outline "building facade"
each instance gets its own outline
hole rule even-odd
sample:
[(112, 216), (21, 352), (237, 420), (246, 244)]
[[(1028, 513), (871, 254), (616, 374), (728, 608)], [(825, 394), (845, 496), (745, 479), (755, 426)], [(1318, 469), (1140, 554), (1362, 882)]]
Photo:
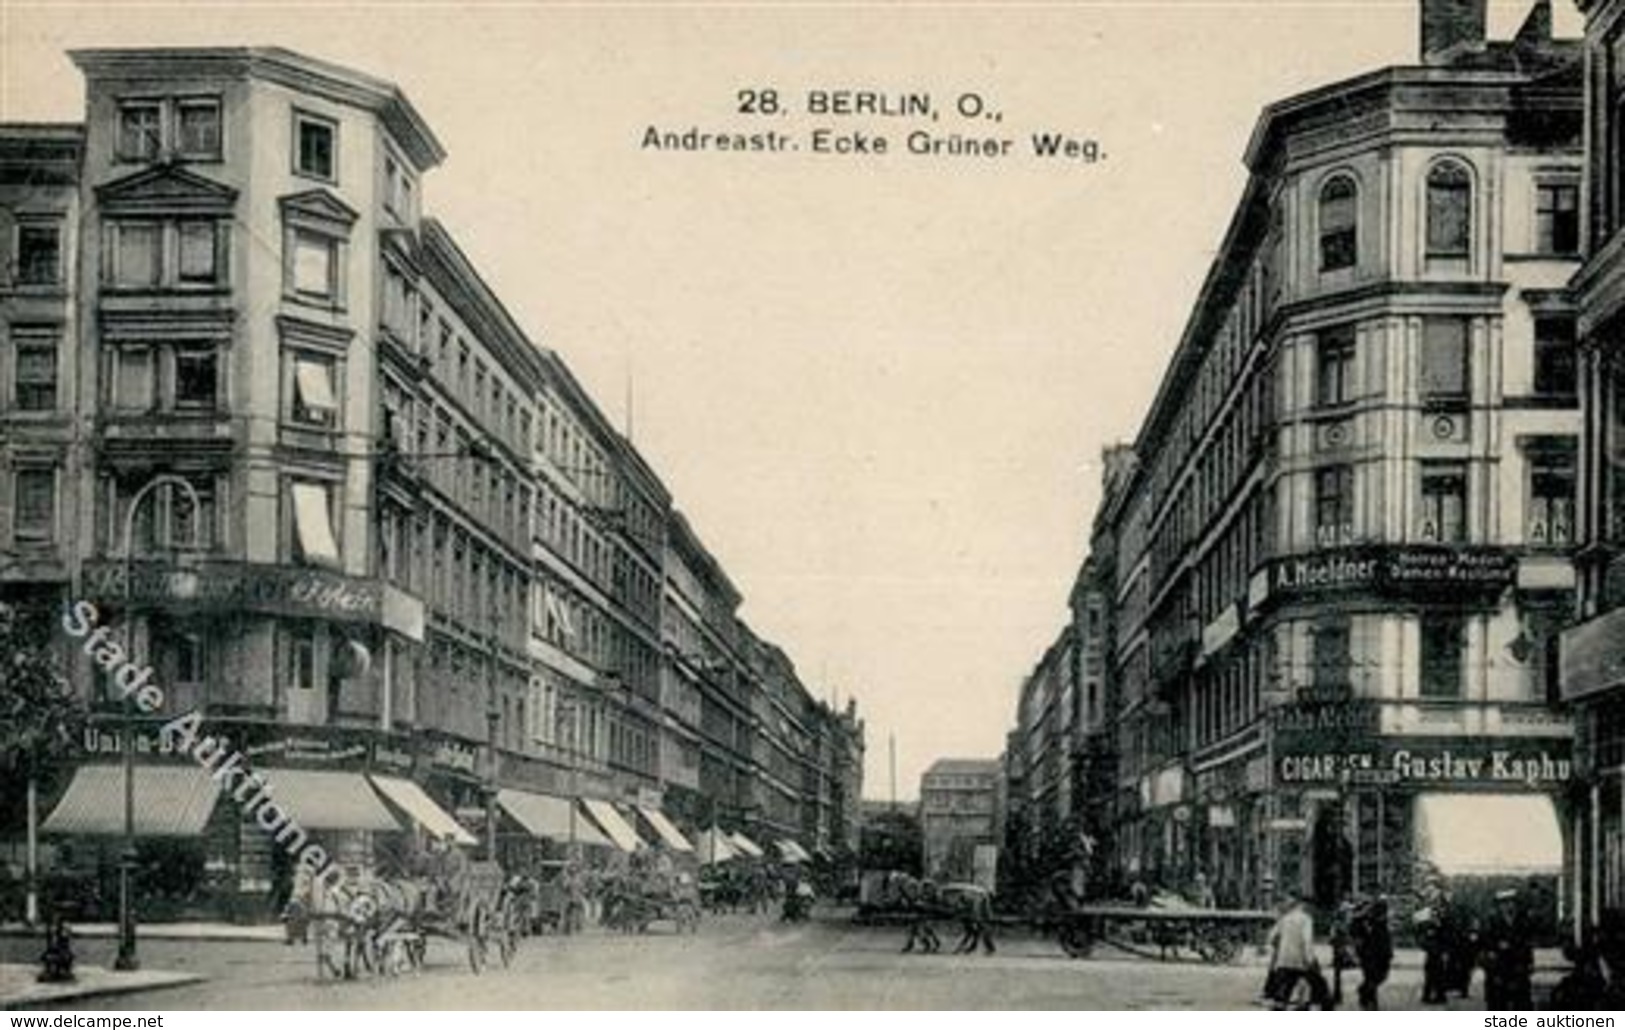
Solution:
[[(1538, 3), (1514, 41), (1487, 42), (1483, 3), (1423, 3), (1422, 63), (1372, 73), (1280, 101), (1262, 113), (1247, 151), (1248, 183), (1174, 356), (1094, 535), (1111, 546), (1110, 712), (1118, 783), (1110, 861), (1115, 877), (1185, 886), (1201, 871), (1225, 903), (1263, 904), (1289, 890), (1329, 903), (1354, 891), (1402, 894), (1424, 873), (1492, 870), (1554, 878), (1564, 870), (1559, 814), (1572, 780), (1571, 724), (1556, 704), (1555, 638), (1571, 614), (1579, 421), (1575, 379), (1575, 312), (1565, 286), (1577, 263), (1582, 152), (1579, 48), (1551, 37), (1549, 6)], [(1484, 819), (1506, 826), (1519, 847), (1500, 849), (1465, 829)]]
[(1000, 760), (943, 758), (933, 763), (922, 775), (920, 787), (919, 820), (922, 839), (923, 875), (939, 880), (970, 881), (976, 878), (977, 848), (998, 847), (1004, 836), (1000, 823), (998, 797), (1004, 770)]
[[(679, 844), (687, 832), (761, 813), (762, 832), (845, 855), (856, 829), (837, 834), (836, 783), (855, 801), (861, 788), (862, 722), (815, 703), (782, 652), (753, 638), (733, 614), (741, 598), (674, 510), (671, 494), (566, 366), (519, 327), (444, 225), (422, 214), (423, 180), (445, 151), (411, 103), (391, 83), (277, 48), (75, 51), (87, 88), (83, 125), (0, 125), (0, 382), (0, 598), (54, 621), (65, 606), (84, 600), (164, 688), (164, 709), (132, 724), (113, 682), (60, 640), (93, 718), (83, 762), (47, 808), (50, 839), (84, 843), (105, 872), (123, 821), (117, 759), (127, 737), (136, 754), (137, 833), (153, 867), (184, 865), (179, 900), (258, 915), (290, 888), (289, 856), (193, 765), (166, 750), (159, 726), (190, 711), (268, 780), (311, 836), (346, 864), (389, 867), (428, 836), (483, 842), (512, 863), (567, 845)], [(753, 660), (777, 654), (770, 686)], [(765, 715), (775, 749), (755, 746)]]
[(1586, 262), (1572, 281), (1581, 338), (1580, 385), (1584, 419), (1581, 437), (1577, 625), (1563, 635), (1561, 668), (1563, 696), (1575, 709), (1579, 774), (1570, 839), (1574, 866), (1571, 897), (1575, 936), (1584, 938), (1604, 929), (1616, 936), (1625, 922), (1625, 675), (1625, 323), (1625, 261), (1621, 255), (1625, 240), (1625, 171), (1618, 140), (1625, 127), (1619, 106), (1625, 94), (1625, 4), (1593, 0), (1579, 4), (1585, 16), (1587, 161), (1586, 178)]

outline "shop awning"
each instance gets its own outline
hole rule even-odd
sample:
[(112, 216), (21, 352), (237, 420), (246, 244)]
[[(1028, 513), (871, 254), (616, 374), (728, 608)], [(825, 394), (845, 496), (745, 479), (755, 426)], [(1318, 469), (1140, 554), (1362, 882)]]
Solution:
[(1424, 793), (1416, 798), (1415, 828), (1418, 857), (1431, 863), (1445, 876), (1512, 876), (1559, 873), (1564, 869), (1562, 836), (1554, 805), (1549, 797), (1539, 794)]
[[(219, 788), (206, 770), (193, 764), (166, 766), (138, 765), (134, 767), (134, 831), (142, 837), (199, 837), (219, 798)], [(94, 835), (123, 835), (125, 823), (125, 778), (122, 764), (97, 764), (78, 767), (66, 791), (41, 828), (46, 833)]]
[(268, 768), (259, 770), (269, 784), (271, 797), (293, 821), (306, 830), (337, 830), (398, 831), (403, 827), (390, 813), (360, 772)]
[(627, 852), (635, 852), (643, 843), (636, 831), (616, 809), (608, 802), (597, 799), (583, 798), (582, 802), (599, 826), (619, 848)]
[(736, 849), (745, 855), (758, 858), (764, 857), (765, 851), (752, 840), (741, 832), (735, 831), (729, 837), (730, 842), (734, 845)]
[(679, 830), (664, 815), (659, 809), (639, 806), (638, 811), (654, 830), (662, 842), (670, 849), (684, 853), (693, 851), (693, 846)]
[(402, 778), (375, 775), (370, 778), (375, 787), (402, 810), (429, 835), (437, 839), (443, 839), (449, 834), (457, 844), (476, 845), (476, 839), (449, 814), (439, 807), (416, 782)]
[(497, 798), (499, 806), (534, 837), (549, 839), (562, 843), (569, 843), (573, 836), (576, 843), (598, 846), (613, 846), (612, 842), (601, 833), (588, 818), (577, 817), (572, 821), (572, 803), (564, 798), (505, 788), (499, 791)]
[(777, 842), (777, 848), (784, 861), (793, 863), (810, 862), (812, 857), (795, 841), (790, 839), (782, 839)]
[(703, 865), (727, 861), (736, 857), (740, 854), (739, 850), (731, 843), (727, 834), (719, 829), (711, 828), (701, 832), (695, 839), (696, 851)]

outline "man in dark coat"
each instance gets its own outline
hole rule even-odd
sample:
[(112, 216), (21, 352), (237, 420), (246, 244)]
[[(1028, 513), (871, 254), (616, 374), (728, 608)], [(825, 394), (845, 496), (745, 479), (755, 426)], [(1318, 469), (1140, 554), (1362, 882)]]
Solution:
[(1532, 988), (1533, 952), (1528, 926), (1517, 890), (1507, 889), (1496, 894), (1496, 910), (1484, 928), (1482, 962), (1485, 973), (1485, 995), (1486, 1009), (1524, 1011), (1532, 1008)]
[(1378, 994), (1391, 969), (1394, 952), (1389, 922), (1387, 899), (1379, 897), (1371, 900), (1357, 911), (1351, 929), (1353, 947), (1363, 978), (1358, 989), (1359, 1006), (1366, 1011), (1380, 1008)]

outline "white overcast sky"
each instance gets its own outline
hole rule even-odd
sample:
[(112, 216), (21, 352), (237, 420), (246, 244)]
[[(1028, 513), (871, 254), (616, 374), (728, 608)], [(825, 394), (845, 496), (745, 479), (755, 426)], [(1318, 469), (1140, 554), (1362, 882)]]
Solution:
[[(789, 653), (815, 694), (857, 698), (868, 723), (867, 796), (888, 797), (887, 736), (896, 733), (899, 797), (915, 797), (919, 773), (937, 756), (996, 756), (1011, 724), (1019, 684), (1059, 629), (1098, 495), (1100, 447), (1134, 435), (1242, 187), (1241, 155), (1261, 105), (1296, 91), (1416, 57), (1416, 0), (1119, 0), (1086, 4), (776, 4), (600, 6), (517, 3), (0, 3), (0, 120), (78, 120), (83, 87), (64, 50), (95, 45), (281, 44), (398, 82), (451, 152), (425, 184), (426, 209), (446, 223), (529, 333), (564, 356), (616, 423), (625, 425), (628, 377), (635, 383), (633, 436), (746, 597), (745, 618)], [(646, 127), (740, 129), (735, 92), (770, 85), (795, 102), (809, 87), (931, 91), (940, 103), (971, 89), (995, 102), (1019, 151), (1028, 132), (1050, 128), (1099, 138), (1110, 157), (1095, 168), (1043, 163), (651, 153), (637, 148)], [(1530, 2), (1491, 3), (1491, 35), (1510, 36)], [(774, 126), (795, 132), (833, 121), (796, 115)], [(1579, 32), (1571, 3), (1558, 0), (1559, 28)], [(902, 125), (873, 125), (901, 142)]]

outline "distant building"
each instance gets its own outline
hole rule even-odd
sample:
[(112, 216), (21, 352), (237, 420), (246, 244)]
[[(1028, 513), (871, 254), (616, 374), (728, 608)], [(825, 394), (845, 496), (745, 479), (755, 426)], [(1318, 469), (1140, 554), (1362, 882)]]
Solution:
[(977, 845), (997, 845), (1003, 835), (998, 819), (998, 794), (1004, 769), (998, 759), (939, 759), (924, 772), (921, 781), (919, 810), (923, 845), (923, 862), (926, 875), (947, 880), (970, 880), (973, 874), (974, 851)]

